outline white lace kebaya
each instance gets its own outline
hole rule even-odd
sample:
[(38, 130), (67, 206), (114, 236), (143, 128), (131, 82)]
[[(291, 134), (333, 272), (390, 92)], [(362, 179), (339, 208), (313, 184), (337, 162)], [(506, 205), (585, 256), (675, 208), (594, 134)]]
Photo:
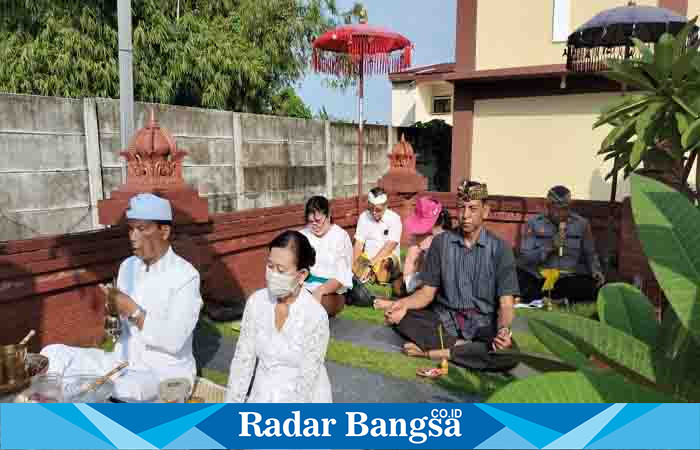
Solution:
[(243, 403), (255, 369), (256, 358), (259, 362), (248, 403), (332, 403), (332, 391), (324, 363), (330, 334), (327, 313), (306, 289), (301, 290), (296, 300), (289, 305), (289, 315), (279, 332), (275, 325), (275, 307), (277, 300), (270, 295), (268, 289), (260, 289), (247, 300), (234, 357), (231, 363), (226, 402)]

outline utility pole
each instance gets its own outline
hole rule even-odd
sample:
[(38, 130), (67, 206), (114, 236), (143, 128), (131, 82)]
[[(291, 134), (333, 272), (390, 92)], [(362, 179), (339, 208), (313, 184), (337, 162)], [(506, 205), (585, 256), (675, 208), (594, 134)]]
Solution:
[[(131, 26), (132, 22), (131, 0), (118, 0), (118, 34), (119, 58), (120, 102), (120, 135), (121, 149), (127, 149), (129, 140), (133, 134), (134, 126), (133, 72), (133, 61), (132, 30)], [(126, 183), (126, 163), (124, 162), (121, 169), (122, 183)]]

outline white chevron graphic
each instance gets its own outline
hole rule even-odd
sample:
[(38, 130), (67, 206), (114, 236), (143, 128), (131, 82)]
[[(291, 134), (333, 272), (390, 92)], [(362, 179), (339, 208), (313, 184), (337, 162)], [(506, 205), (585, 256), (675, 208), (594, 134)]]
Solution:
[(559, 438), (545, 447), (545, 449), (582, 449), (610, 422), (627, 404), (615, 404), (600, 413)]
[(116, 422), (99, 412), (85, 404), (76, 404), (75, 406), (119, 449), (156, 449), (156, 447)]

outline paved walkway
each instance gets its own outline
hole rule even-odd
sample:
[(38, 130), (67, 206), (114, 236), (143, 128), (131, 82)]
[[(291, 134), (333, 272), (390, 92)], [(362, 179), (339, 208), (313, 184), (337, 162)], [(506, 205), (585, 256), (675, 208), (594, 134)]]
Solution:
[[(428, 402), (475, 402), (481, 399), (477, 396), (459, 396), (451, 393), (433, 384), (416, 381), (414, 382), (373, 373), (365, 369), (345, 366), (327, 360), (326, 366), (333, 390), (333, 396), (334, 402), (343, 403), (381, 403)], [(210, 335), (198, 334), (196, 341), (196, 351), (200, 367), (217, 370), (223, 372), (228, 372), (235, 352), (235, 338)]]
[[(382, 402), (474, 402), (484, 400), (476, 395), (456, 395), (434, 384), (395, 378), (371, 372), (365, 369), (346, 366), (329, 361), (325, 364), (332, 384), (335, 402), (365, 402), (369, 403)], [(331, 335), (334, 339), (375, 350), (387, 352), (400, 352), (403, 341), (390, 327), (375, 325), (362, 321), (335, 318), (331, 320)], [(195, 350), (199, 367), (211, 369), (228, 373), (235, 350), (235, 338), (202, 333), (197, 333), (195, 340)], [(511, 373), (517, 377), (525, 377), (535, 373), (526, 366), (520, 365)], [(513, 329), (526, 330), (527, 324), (523, 318), (517, 318)]]

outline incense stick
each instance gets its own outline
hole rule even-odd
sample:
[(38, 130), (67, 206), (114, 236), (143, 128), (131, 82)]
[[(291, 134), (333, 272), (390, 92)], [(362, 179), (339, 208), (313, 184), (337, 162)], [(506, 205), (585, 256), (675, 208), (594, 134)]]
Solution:
[(92, 383), (86, 383), (81, 386), (80, 391), (76, 398), (81, 396), (97, 388), (108, 381), (113, 375), (127, 367), (130, 364), (126, 361), (121, 363), (101, 377)]
[(28, 334), (21, 340), (19, 344), (20, 346), (25, 345), (29, 342), (29, 341), (36, 333), (34, 329), (31, 329)]

